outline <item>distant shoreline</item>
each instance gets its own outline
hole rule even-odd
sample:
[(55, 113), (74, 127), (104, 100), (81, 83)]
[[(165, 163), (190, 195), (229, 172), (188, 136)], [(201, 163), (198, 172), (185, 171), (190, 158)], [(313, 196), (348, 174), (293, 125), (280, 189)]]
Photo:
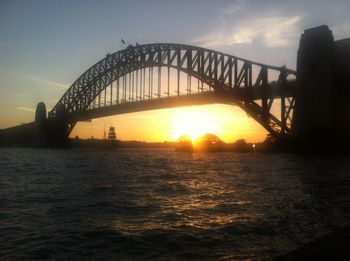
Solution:
[(133, 140), (129, 141), (115, 140), (91, 139), (69, 138), (67, 143), (56, 146), (38, 146), (14, 144), (0, 144), (0, 147), (15, 148), (59, 148), (63, 149), (84, 148), (113, 149), (131, 148), (134, 149), (161, 148), (168, 148), (180, 152), (206, 152), (210, 153), (225, 152), (251, 153), (255, 152), (260, 153), (279, 153), (302, 154), (334, 156), (340, 155), (345, 156), (350, 155), (349, 146), (336, 144), (324, 146), (311, 145), (307, 146), (300, 144), (295, 144), (276, 140), (266, 139), (265, 141), (257, 143), (248, 143), (243, 139), (238, 139), (236, 142), (228, 143), (222, 141), (214, 144), (210, 143), (194, 144), (192, 150), (185, 147), (179, 149), (179, 142), (175, 141), (153, 142), (139, 141)]
[[(69, 144), (68, 147), (73, 148), (170, 148), (180, 152), (182, 151), (191, 152), (187, 150), (178, 149), (179, 142), (173, 141), (156, 142), (134, 141), (136, 140), (129, 141), (113, 140), (91, 139), (86, 140), (74, 138), (69, 140)], [(247, 143), (241, 139), (240, 142), (228, 143), (223, 142), (214, 146), (194, 146), (193, 152), (199, 151), (214, 152), (254, 152), (254, 147), (252, 143)]]
[(130, 141), (93, 139), (84, 140), (75, 138), (73, 139), (69, 139), (69, 143), (68, 148), (100, 148), (104, 149), (119, 148), (168, 148), (173, 149), (179, 152), (210, 152), (208, 153), (224, 152), (253, 153), (253, 152), (262, 153), (280, 153), (303, 154), (328, 155), (348, 155), (350, 154), (346, 146), (341, 146), (337, 145), (324, 147), (312, 146), (308, 147), (304, 146), (300, 146), (293, 144), (276, 141), (266, 140), (259, 143), (247, 143), (244, 139), (239, 139), (232, 143), (223, 142), (215, 145), (210, 144), (194, 145), (192, 150), (184, 149), (178, 149), (178, 142), (174, 141), (154, 142), (149, 142), (132, 140)]

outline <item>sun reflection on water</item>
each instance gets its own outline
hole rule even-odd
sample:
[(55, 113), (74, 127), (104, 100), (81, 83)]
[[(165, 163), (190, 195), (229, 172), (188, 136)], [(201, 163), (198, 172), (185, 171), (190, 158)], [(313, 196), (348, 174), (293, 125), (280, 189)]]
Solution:
[[(128, 234), (139, 231), (149, 231), (162, 229), (171, 230), (176, 230), (185, 227), (192, 227), (198, 229), (212, 229), (237, 222), (250, 222), (259, 217), (257, 214), (241, 213), (235, 210), (237, 207), (244, 208), (249, 207), (250, 201), (245, 200), (238, 198), (236, 189), (228, 189), (222, 184), (223, 180), (220, 179), (217, 174), (209, 172), (192, 175), (189, 173), (183, 174), (179, 180), (164, 180), (162, 186), (166, 189), (154, 190), (148, 195), (154, 209), (147, 215), (132, 223), (128, 220), (117, 219), (112, 225), (120, 232)], [(148, 201), (136, 203), (135, 209), (141, 209), (149, 205)]]

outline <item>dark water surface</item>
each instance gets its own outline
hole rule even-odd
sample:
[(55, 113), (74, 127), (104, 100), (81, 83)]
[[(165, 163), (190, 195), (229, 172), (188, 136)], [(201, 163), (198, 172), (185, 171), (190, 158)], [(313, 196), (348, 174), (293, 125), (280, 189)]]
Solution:
[(179, 153), (166, 149), (115, 150), (107, 151), (89, 149), (81, 150), (7, 149), (1, 148), (0, 153), (0, 259), (74, 259), (161, 260), (259, 260), (290, 251), (323, 234), (350, 223), (350, 157), (324, 157), (277, 154), (238, 154), (234, 153), (194, 154)]

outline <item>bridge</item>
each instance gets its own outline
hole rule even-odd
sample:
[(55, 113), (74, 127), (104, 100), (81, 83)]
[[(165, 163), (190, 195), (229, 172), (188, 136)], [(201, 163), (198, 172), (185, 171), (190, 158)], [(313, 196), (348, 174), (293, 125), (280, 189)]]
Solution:
[[(129, 46), (125, 49), (106, 56), (83, 73), (69, 88), (49, 113), (47, 118), (44, 104), (40, 103), (37, 109), (35, 122), (7, 129), (1, 131), (2, 140), (15, 140), (19, 135), (22, 139), (42, 144), (52, 144), (65, 141), (77, 122), (124, 113), (174, 107), (214, 103), (223, 103), (238, 106), (265, 128), (271, 135), (280, 140), (297, 139), (309, 140), (315, 131), (325, 131), (350, 130), (349, 124), (339, 117), (336, 129), (333, 125), (335, 117), (340, 111), (342, 116), (349, 116), (350, 112), (347, 105), (350, 100), (348, 84), (345, 75), (349, 73), (350, 51), (349, 39), (334, 41), (331, 31), (325, 26), (306, 30), (301, 38), (298, 59), (297, 71), (286, 68), (262, 64), (212, 50), (190, 45), (163, 43)], [(335, 106), (335, 101), (340, 99), (340, 103)], [(338, 92), (342, 92), (343, 96), (339, 96)]]

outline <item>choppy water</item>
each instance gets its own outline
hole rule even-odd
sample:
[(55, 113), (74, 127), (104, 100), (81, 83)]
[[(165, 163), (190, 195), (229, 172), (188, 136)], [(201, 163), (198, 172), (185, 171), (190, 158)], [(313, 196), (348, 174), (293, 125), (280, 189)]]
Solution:
[(259, 260), (290, 251), (315, 238), (338, 227), (348, 225), (350, 218), (350, 158), (335, 158), (274, 154), (238, 154), (234, 153), (194, 154), (178, 153), (168, 149), (126, 150), (91, 150), (0, 149), (0, 259), (46, 259), (50, 258), (69, 259), (80, 259), (155, 260)]

